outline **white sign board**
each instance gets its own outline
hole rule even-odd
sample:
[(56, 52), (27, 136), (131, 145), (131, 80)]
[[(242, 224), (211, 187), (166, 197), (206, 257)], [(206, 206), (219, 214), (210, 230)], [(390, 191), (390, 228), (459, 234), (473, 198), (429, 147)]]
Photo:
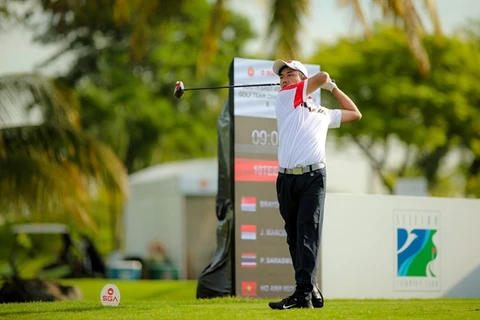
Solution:
[[(274, 106), (277, 93), (280, 89), (279, 85), (269, 85), (258, 87), (243, 87), (234, 89), (235, 112), (235, 116), (243, 116), (267, 118), (275, 118)], [(234, 85), (253, 84), (272, 84), (279, 83), (279, 77), (273, 72), (272, 67), (274, 61), (266, 60), (257, 60), (238, 58), (234, 58)], [(317, 73), (321, 70), (318, 65), (312, 65), (304, 64), (310, 76)], [(316, 90), (311, 96), (316, 104), (320, 104), (320, 90)]]
[(448, 297), (480, 297), (480, 200), (405, 196), (363, 195), (327, 194), (323, 233), (321, 244), (321, 286), (326, 298), (425, 298)]

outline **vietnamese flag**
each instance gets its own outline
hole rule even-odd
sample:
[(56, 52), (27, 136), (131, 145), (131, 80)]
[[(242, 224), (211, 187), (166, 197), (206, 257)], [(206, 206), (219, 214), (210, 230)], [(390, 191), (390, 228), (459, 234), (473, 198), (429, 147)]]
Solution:
[(257, 283), (255, 282), (243, 281), (242, 284), (242, 296), (256, 296), (257, 294)]

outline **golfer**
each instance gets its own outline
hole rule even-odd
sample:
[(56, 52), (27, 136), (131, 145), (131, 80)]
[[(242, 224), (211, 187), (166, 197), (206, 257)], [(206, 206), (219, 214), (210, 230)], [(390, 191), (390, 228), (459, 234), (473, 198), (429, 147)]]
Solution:
[[(337, 128), (343, 123), (358, 121), (363, 117), (353, 101), (332, 82), (328, 73), (320, 72), (309, 78), (306, 67), (300, 62), (292, 60), (287, 61), (277, 60), (273, 65), (273, 70), (280, 78), (280, 90), (277, 96), (275, 107), (279, 138), (278, 158), (279, 164), (279, 172), (276, 183), (276, 188), (280, 213), (285, 223), (288, 245), (295, 273), (296, 290), (293, 294), (278, 302), (270, 302), (269, 306), (273, 309), (308, 308), (323, 307), (323, 297), (317, 285), (316, 275), (318, 261), (317, 257), (323, 222), (326, 187), (326, 164), (325, 147), (328, 128)], [(331, 91), (341, 106), (341, 109), (331, 109), (315, 105), (310, 95), (319, 88)]]

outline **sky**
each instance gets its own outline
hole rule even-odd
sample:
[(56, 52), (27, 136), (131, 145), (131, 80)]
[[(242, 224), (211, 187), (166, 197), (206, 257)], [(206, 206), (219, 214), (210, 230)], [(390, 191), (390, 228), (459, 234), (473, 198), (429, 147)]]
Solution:
[[(305, 57), (313, 54), (319, 41), (331, 42), (340, 37), (359, 33), (363, 31), (363, 27), (354, 16), (353, 11), (350, 7), (340, 8), (338, 0), (311, 0), (311, 7), (309, 12), (309, 16), (305, 18), (303, 30), (300, 30), (300, 39), (305, 39), (302, 42), (302, 48)], [(437, 8), (443, 30), (446, 34), (450, 34), (457, 28), (462, 26), (463, 22), (470, 18), (475, 18), (480, 19), (480, 0), (436, 0)], [(228, 2), (232, 9), (249, 17), (256, 31), (261, 35), (261, 39), (266, 39), (266, 30), (269, 24), (269, 8), (270, 0), (232, 0)], [(382, 17), (379, 10), (372, 7), (372, 0), (361, 0), (362, 6), (369, 22)], [(265, 42), (260, 40), (249, 44), (249, 48), (253, 49), (257, 52), (262, 52), (262, 46)], [(425, 26), (429, 31), (433, 31), (432, 25), (426, 24)], [(424, 2), (421, 0), (415, 0), (419, 3)], [(425, 15), (421, 18), (428, 18)]]
[[(320, 40), (330, 42), (340, 37), (361, 32), (363, 27), (353, 19), (353, 12), (347, 8), (339, 8), (337, 0), (312, 0), (309, 16), (305, 18), (304, 27), (300, 32), (302, 43), (303, 57), (307, 57), (313, 53)], [(0, 74), (18, 72), (33, 72), (37, 66), (56, 51), (56, 46), (43, 47), (32, 42), (30, 33), (23, 29), (17, 29), (6, 32), (0, 32)], [(268, 15), (270, 0), (230, 0), (225, 2), (233, 10), (248, 17), (251, 21), (253, 27), (259, 35), (259, 39), (249, 43), (247, 49), (255, 53), (270, 52), (265, 48), (266, 30), (269, 22)], [(470, 17), (480, 19), (480, 0), (437, 0), (438, 13), (445, 33), (450, 34)], [(43, 73), (53, 75), (68, 68), (69, 59), (64, 59), (55, 65), (42, 69)], [(363, 0), (363, 8), (370, 19), (379, 17), (379, 13), (371, 9), (371, 0)]]

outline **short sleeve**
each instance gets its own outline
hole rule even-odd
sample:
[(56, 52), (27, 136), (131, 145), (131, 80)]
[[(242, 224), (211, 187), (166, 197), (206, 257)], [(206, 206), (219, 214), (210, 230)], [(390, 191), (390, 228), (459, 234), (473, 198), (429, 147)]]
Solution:
[(342, 114), (342, 110), (340, 109), (326, 109), (329, 110), (329, 116), (330, 120), (329, 124), (329, 128), (339, 128), (341, 124)]

